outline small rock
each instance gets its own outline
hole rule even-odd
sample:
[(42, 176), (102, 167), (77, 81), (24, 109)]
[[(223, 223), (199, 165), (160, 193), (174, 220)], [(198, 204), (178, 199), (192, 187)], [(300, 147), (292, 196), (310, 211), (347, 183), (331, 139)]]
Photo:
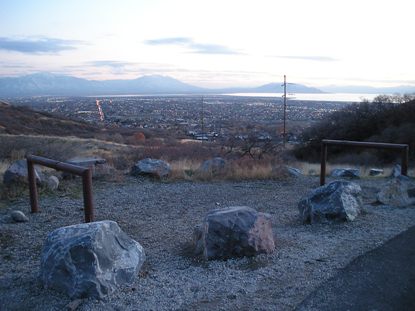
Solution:
[(315, 169), (311, 169), (308, 171), (308, 175), (313, 176), (319, 176), (319, 171), (318, 173)]
[(401, 165), (397, 164), (393, 167), (391, 177), (397, 177), (401, 175), (401, 169), (402, 171)]
[(377, 200), (381, 203), (387, 205), (399, 207), (404, 207), (412, 204), (413, 200), (410, 198), (408, 189), (410, 185), (408, 177), (400, 175), (386, 183), (381, 189), (377, 196)]
[(24, 222), (28, 222), (29, 220), (29, 218), (22, 212), (18, 210), (14, 210), (16, 211), (12, 211), (10, 215), (13, 221), (17, 223)]
[(334, 177), (354, 178), (360, 178), (360, 174), (359, 169), (345, 168), (341, 168), (339, 169), (335, 169), (331, 172), (331, 176)]
[(133, 167), (131, 171), (131, 174), (135, 176), (140, 175), (148, 175), (159, 178), (165, 178), (169, 176), (171, 172), (171, 168), (169, 164), (165, 161), (156, 159), (147, 158), (137, 162)]
[(303, 176), (302, 172), (299, 169), (287, 166), (286, 168), (289, 174), (290, 175), (294, 177), (298, 177)]
[[(93, 178), (97, 177), (97, 172), (98, 170), (99, 172), (106, 162), (106, 160), (102, 158), (98, 157), (83, 157), (77, 156), (79, 157), (74, 157), (65, 161), (66, 162), (73, 165), (89, 168), (91, 168)], [(70, 178), (75, 176), (71, 174), (63, 171), (62, 176), (64, 178)]]
[(370, 168), (369, 175), (370, 176), (378, 176), (383, 174), (384, 173), (383, 169), (379, 169), (373, 168), (371, 170)]
[(82, 299), (76, 299), (72, 301), (66, 306), (66, 307), (68, 311), (74, 311), (82, 304), (84, 300)]
[(271, 217), (269, 214), (259, 212), (249, 207), (241, 206), (243, 207), (230, 207), (222, 209), (216, 209), (209, 212), (206, 216), (202, 225), (195, 228), (193, 239), (196, 254), (203, 254), (204, 258), (208, 260), (213, 259), (226, 259), (235, 257), (252, 256), (261, 253), (271, 253), (275, 248), (275, 243), (272, 230)]
[(299, 202), (298, 207), (303, 223), (314, 223), (331, 221), (335, 220), (339, 221), (353, 221), (360, 212), (362, 204), (361, 191), (361, 187), (355, 183), (344, 181), (334, 181), (326, 185), (317, 188), (312, 191), (304, 198)]
[(59, 179), (55, 176), (52, 175), (51, 177), (50, 175), (46, 181), (46, 185), (49, 190), (54, 191), (58, 189), (59, 185)]
[(215, 158), (204, 161), (198, 169), (199, 172), (204, 173), (210, 173), (214, 175), (219, 174), (225, 169), (226, 162), (223, 158), (219, 157), (215, 157)]

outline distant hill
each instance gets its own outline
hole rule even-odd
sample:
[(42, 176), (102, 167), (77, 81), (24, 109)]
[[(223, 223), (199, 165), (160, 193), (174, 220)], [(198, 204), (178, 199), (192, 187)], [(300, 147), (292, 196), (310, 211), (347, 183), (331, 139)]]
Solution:
[(183, 83), (173, 78), (155, 75), (153, 76), (145, 76), (131, 80), (113, 80), (99, 81), (82, 79), (69, 76), (46, 73), (38, 73), (25, 76), (10, 78), (0, 78), (0, 96), (10, 97), (21, 96), (54, 95), (70, 95), (74, 96), (83, 95), (137, 94), (146, 94), (189, 93), (200, 92), (204, 89)]
[[(19, 77), (12, 77), (0, 78), (0, 97), (7, 97), (29, 96), (52, 95), (81, 96), (90, 95), (110, 95), (133, 94), (202, 94), (241, 93), (273, 93), (284, 92), (281, 83), (272, 83), (257, 87), (247, 88), (210, 89), (197, 87), (180, 81), (170, 77), (157, 75), (145, 76), (136, 79), (124, 80), (109, 80), (101, 81), (81, 79), (69, 76), (46, 73), (38, 73)], [(288, 92), (305, 93), (320, 93), (323, 91), (298, 84), (290, 84), (288, 88)]]
[[(287, 90), (288, 92), (297, 93), (323, 93), (323, 91), (319, 89), (313, 87), (309, 87), (304, 85), (298, 84), (288, 84), (287, 86)], [(270, 83), (253, 89), (254, 92), (263, 93), (261, 92), (272, 93), (272, 92), (283, 93), (284, 89), (281, 83)]]

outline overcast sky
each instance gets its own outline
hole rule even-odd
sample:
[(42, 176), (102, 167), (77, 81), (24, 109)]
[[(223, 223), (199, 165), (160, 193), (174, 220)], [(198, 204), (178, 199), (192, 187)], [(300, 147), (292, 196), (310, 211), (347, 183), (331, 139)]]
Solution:
[(290, 81), (314, 86), (333, 85), (365, 85), (380, 86), (415, 85), (415, 47), (413, 15), (415, 11), (415, 2), (411, 0), (285, 0), (256, 0), (250, 1), (236, 0), (61, 0), (0, 0), (0, 76), (15, 76), (42, 71), (66, 74), (89, 79), (128, 79), (151, 74), (167, 75), (195, 85), (207, 87), (230, 86), (253, 86), (281, 80), (285, 73)]

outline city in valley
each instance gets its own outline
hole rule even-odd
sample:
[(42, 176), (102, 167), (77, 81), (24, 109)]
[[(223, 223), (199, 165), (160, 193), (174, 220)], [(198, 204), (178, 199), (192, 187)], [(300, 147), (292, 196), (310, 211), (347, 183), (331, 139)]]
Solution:
[[(16, 98), (11, 102), (15, 105), (27, 106), (35, 110), (44, 111), (101, 125), (108, 128), (121, 128), (136, 129), (160, 137), (169, 137), (180, 139), (208, 140), (245, 139), (249, 136), (265, 141), (282, 142), (284, 130), (284, 102), (282, 98), (268, 97), (253, 97), (214, 95), (202, 96), (198, 95), (178, 96), (165, 96), (127, 96), (97, 97), (36, 97)], [(303, 130), (314, 122), (322, 119), (328, 113), (339, 109), (351, 103), (343, 102), (328, 102), (288, 99), (286, 105), (286, 139), (294, 144)]]

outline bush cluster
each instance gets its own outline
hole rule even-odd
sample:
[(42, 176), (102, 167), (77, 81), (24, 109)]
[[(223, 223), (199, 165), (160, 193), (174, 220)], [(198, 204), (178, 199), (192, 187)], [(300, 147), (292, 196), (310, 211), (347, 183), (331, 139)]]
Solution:
[[(414, 159), (415, 151), (415, 100), (412, 99), (406, 102), (396, 100), (397, 97), (379, 96), (372, 102), (365, 102), (358, 104), (353, 104), (333, 113), (329, 114), (326, 118), (315, 125), (305, 130), (302, 135), (302, 144), (294, 149), (294, 154), (298, 159), (315, 161), (319, 159), (321, 142), (322, 139), (330, 139), (360, 141), (367, 141), (409, 144), (410, 152), (410, 158)], [(389, 151), (381, 151), (377, 150), (376, 154), (379, 159), (383, 161), (390, 161), (397, 156)], [(339, 155), (345, 152), (345, 149), (333, 149), (332, 152)]]

